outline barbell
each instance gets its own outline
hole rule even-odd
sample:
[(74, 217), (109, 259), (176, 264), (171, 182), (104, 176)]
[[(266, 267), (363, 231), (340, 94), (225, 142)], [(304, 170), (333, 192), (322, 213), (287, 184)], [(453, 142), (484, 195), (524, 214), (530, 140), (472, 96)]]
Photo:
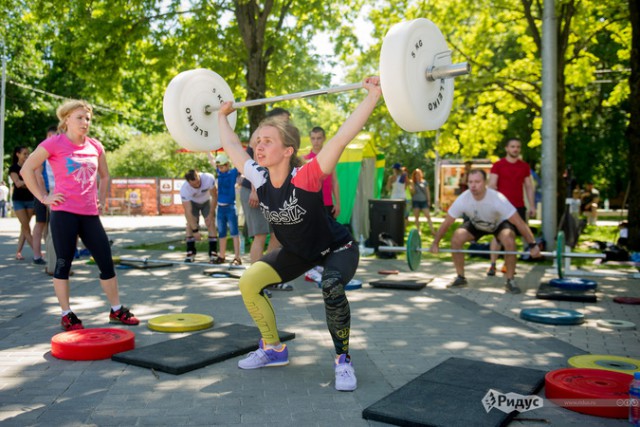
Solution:
[[(435, 130), (441, 127), (448, 118), (453, 102), (453, 77), (470, 73), (470, 66), (467, 62), (452, 64), (451, 53), (439, 28), (430, 20), (423, 18), (399, 23), (391, 27), (383, 40), (379, 60), (380, 83), (387, 109), (395, 122), (405, 131), (412, 132)], [(212, 151), (221, 147), (217, 120), (210, 116), (222, 103), (235, 100), (229, 86), (219, 74), (207, 69), (195, 69), (182, 72), (175, 76), (168, 85), (163, 98), (163, 113), (166, 125), (173, 138), (183, 147), (193, 151)], [(313, 90), (278, 96), (233, 103), (235, 109), (325, 94), (336, 93), (363, 88), (362, 82), (347, 85)], [(237, 115), (235, 111), (227, 117), (231, 127), (235, 128)]]
[[(412, 228), (407, 239), (406, 247), (398, 246), (379, 246), (377, 250), (381, 252), (406, 252), (407, 264), (412, 271), (416, 271), (420, 265), (423, 252), (429, 252), (429, 249), (422, 248), (421, 238), (417, 230)], [(561, 230), (557, 235), (556, 244), (556, 251), (552, 252), (540, 252), (541, 257), (555, 257), (558, 271), (558, 277), (563, 278), (562, 265), (563, 258), (606, 258), (605, 254), (596, 254), (569, 252), (565, 252), (564, 243), (564, 234)], [(527, 256), (531, 254), (526, 251), (493, 251), (460, 249), (440, 249), (439, 251), (445, 253), (484, 254), (516, 255)]]

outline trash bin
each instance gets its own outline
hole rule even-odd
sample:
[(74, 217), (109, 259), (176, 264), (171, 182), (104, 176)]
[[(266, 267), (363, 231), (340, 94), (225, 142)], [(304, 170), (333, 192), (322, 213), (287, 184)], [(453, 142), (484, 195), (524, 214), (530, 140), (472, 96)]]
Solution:
[(384, 199), (382, 200), (369, 200), (370, 233), (369, 238), (370, 246), (376, 248), (380, 245), (378, 237), (380, 233), (384, 232), (389, 234), (398, 245), (404, 246), (405, 222), (404, 214), (405, 212), (406, 200), (402, 199)]

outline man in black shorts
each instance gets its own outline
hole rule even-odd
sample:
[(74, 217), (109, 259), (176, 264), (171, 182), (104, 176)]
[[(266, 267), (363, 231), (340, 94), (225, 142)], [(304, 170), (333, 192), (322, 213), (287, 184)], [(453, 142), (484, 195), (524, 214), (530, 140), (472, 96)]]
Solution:
[(218, 253), (217, 230), (215, 222), (215, 214), (217, 203), (217, 190), (215, 177), (209, 173), (199, 172), (191, 168), (184, 176), (186, 182), (181, 186), (180, 193), (181, 198), (184, 209), (184, 213), (187, 224), (186, 235), (187, 252), (185, 262), (194, 262), (196, 254), (196, 241), (201, 239), (199, 228), (199, 216), (203, 216), (208, 231), (209, 251), (210, 263), (215, 264), (219, 263)]
[[(430, 249), (431, 253), (438, 253), (440, 240), (456, 219), (465, 215), (469, 218), (453, 234), (450, 247), (454, 250), (461, 250), (466, 242), (477, 240), (484, 235), (493, 234), (507, 251), (516, 251), (516, 228), (528, 243), (528, 249), (532, 257), (536, 258), (541, 255), (532, 232), (517, 212), (516, 208), (501, 193), (486, 187), (486, 173), (479, 169), (472, 169), (469, 173), (468, 181), (469, 189), (463, 192), (454, 202), (449, 209), (446, 217), (436, 233)], [(520, 290), (514, 279), (516, 260), (516, 255), (505, 255), (505, 261), (507, 268), (505, 290), (510, 293), (517, 294)], [(464, 253), (451, 253), (458, 277), (451, 283), (449, 287), (462, 287), (468, 285), (464, 273)]]

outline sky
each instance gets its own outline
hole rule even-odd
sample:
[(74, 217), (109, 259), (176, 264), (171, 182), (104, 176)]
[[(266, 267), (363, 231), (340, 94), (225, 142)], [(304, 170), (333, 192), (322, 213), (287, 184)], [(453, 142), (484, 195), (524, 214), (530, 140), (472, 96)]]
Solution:
[[(369, 22), (359, 17), (355, 23), (355, 31), (358, 38), (359, 42), (363, 47), (363, 49), (367, 49), (373, 42), (371, 35), (374, 26)], [(330, 40), (329, 34), (326, 33), (322, 33), (313, 38), (313, 47), (315, 52), (320, 55), (330, 58), (334, 56), (334, 45)], [(331, 82), (332, 85), (339, 85), (353, 83), (353, 82), (344, 80), (343, 68), (339, 67), (332, 68), (326, 65), (326, 72), (333, 74)], [(366, 16), (367, 13), (360, 14)]]

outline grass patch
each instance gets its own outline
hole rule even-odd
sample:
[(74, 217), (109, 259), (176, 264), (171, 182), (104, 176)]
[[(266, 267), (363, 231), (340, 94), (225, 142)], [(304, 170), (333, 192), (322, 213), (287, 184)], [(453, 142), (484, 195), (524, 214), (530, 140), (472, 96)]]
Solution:
[[(583, 231), (576, 246), (573, 251), (584, 253), (601, 253), (597, 246), (596, 241), (615, 243), (618, 237), (618, 228), (614, 226), (598, 226), (588, 225)], [(138, 245), (129, 246), (128, 249), (134, 249), (154, 251), (186, 253), (186, 244), (184, 239), (154, 243), (142, 243)], [(451, 249), (451, 237), (454, 231), (460, 226), (462, 222), (456, 222), (449, 228), (440, 242), (440, 249)], [(427, 223), (421, 223), (422, 249), (428, 249), (433, 241), (433, 237), (430, 233)], [(434, 254), (423, 252), (423, 260), (451, 261), (451, 254), (447, 253)], [(208, 253), (208, 233), (202, 233), (202, 240), (196, 243), (196, 248), (199, 253)], [(579, 258), (573, 258), (571, 262), (575, 267), (586, 266), (593, 264), (593, 259)], [(487, 258), (468, 256), (471, 262), (488, 262)], [(227, 240), (227, 252), (233, 253), (233, 242), (230, 236)], [(489, 243), (492, 236), (488, 235), (480, 239), (479, 243)], [(547, 245), (546, 251), (555, 251), (555, 241)], [(406, 260), (406, 253), (396, 253), (397, 259)], [(245, 253), (249, 248), (252, 240), (248, 238), (245, 242)], [(406, 227), (405, 242), (412, 227), (413, 225)], [(552, 265), (553, 260), (538, 261), (546, 265)], [(522, 249), (522, 240), (518, 238), (519, 251)], [(623, 266), (618, 266), (610, 265), (611, 268), (626, 268)], [(437, 230), (437, 224), (434, 225)]]
[[(172, 252), (186, 253), (186, 243), (184, 239), (178, 240), (170, 240), (162, 242), (152, 243), (144, 243), (128, 246), (127, 249)], [(208, 233), (201, 233), (202, 239), (196, 242), (196, 249), (198, 253), (208, 253), (209, 248), (208, 239)], [(228, 235), (226, 244), (227, 252), (233, 254), (234, 250), (233, 245), (233, 239)], [(251, 238), (249, 241), (245, 241), (245, 252), (247, 251), (251, 243)]]

